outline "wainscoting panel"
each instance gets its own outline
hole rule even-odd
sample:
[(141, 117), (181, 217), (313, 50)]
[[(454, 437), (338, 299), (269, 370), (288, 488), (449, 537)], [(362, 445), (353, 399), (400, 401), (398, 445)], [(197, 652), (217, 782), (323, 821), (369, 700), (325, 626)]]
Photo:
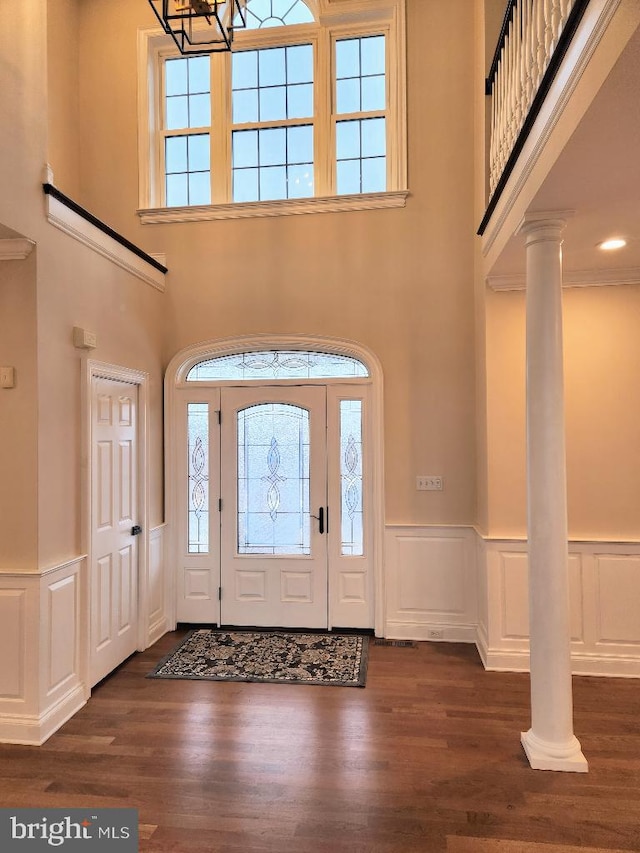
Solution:
[(50, 638), (48, 652), (49, 671), (47, 693), (50, 694), (61, 687), (68, 681), (76, 677), (79, 671), (78, 637), (79, 581), (77, 572), (48, 584), (46, 591), (48, 602), (47, 618)]
[(147, 647), (153, 644), (165, 633), (169, 630), (169, 615), (171, 591), (167, 574), (165, 554), (166, 525), (164, 524), (151, 529), (149, 537), (148, 594), (147, 634), (146, 643)]
[(596, 643), (603, 646), (622, 643), (634, 645), (640, 644), (640, 556), (604, 554), (593, 554), (596, 586), (595, 590), (599, 616), (596, 632)]
[(0, 742), (40, 745), (87, 701), (81, 677), (80, 626), (81, 577), (87, 566), (83, 556), (42, 572), (4, 572), (0, 574), (0, 641), (4, 650), (0, 660)]
[[(640, 543), (570, 542), (568, 560), (573, 673), (578, 674), (640, 677), (640, 619), (638, 615), (638, 603), (640, 599)], [(526, 541), (486, 540), (478, 553), (484, 553), (484, 562), (478, 566), (480, 595), (479, 612), (487, 614), (486, 624), (479, 620), (476, 640), (483, 662), (488, 669), (527, 671), (529, 667), (528, 560)]]
[(477, 602), (475, 557), (476, 543), (474, 530), (462, 527), (392, 525), (386, 528), (386, 581), (387, 599), (385, 637), (402, 639), (465, 641), (474, 643), (477, 623)]
[(27, 588), (5, 588), (6, 582), (3, 578), (0, 582), (0, 647), (3, 651), (0, 663), (0, 708), (3, 700), (25, 700), (25, 677), (26, 660), (25, 637), (25, 626), (27, 603)]

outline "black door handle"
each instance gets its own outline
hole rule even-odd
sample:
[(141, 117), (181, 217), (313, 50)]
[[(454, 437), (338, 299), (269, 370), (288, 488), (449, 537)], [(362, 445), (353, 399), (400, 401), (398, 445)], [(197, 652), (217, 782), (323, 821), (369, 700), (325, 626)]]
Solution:
[(318, 520), (319, 524), (319, 533), (322, 534), (325, 532), (324, 515), (324, 507), (320, 507), (318, 511), (318, 515), (310, 516)]
[(134, 525), (131, 529), (131, 535), (134, 536), (138, 535), (142, 533), (142, 527), (138, 525)]

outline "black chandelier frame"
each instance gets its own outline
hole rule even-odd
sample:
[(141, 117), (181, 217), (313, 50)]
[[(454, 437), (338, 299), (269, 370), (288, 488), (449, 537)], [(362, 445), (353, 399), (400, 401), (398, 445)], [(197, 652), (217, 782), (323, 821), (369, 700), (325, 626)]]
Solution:
[[(182, 55), (200, 55), (232, 50), (234, 30), (238, 28), (246, 28), (246, 7), (248, 0), (148, 0), (164, 32), (170, 35)], [(242, 24), (233, 25), (238, 16)]]

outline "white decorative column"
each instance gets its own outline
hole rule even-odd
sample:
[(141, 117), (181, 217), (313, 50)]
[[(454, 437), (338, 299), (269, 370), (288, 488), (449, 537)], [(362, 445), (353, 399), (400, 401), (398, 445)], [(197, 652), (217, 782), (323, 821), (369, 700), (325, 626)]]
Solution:
[(527, 474), (530, 632), (531, 729), (520, 738), (532, 769), (587, 772), (588, 766), (573, 730), (568, 571), (568, 548), (564, 409), (562, 319), (562, 236), (568, 211), (527, 214), (518, 231), (526, 236), (527, 406)]

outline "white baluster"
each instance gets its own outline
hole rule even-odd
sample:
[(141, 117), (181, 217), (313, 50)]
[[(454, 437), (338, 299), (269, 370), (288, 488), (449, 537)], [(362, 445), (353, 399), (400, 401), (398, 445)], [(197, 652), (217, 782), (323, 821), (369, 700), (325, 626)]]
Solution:
[(498, 97), (499, 103), (498, 126), (498, 138), (497, 142), (496, 159), (498, 173), (502, 172), (503, 164), (503, 154), (505, 142), (505, 75), (506, 53), (506, 42), (502, 49), (498, 70)]
[(518, 128), (519, 97), (518, 88), (518, 52), (519, 48), (518, 41), (517, 8), (514, 8), (511, 25), (511, 61), (510, 76), (511, 98), (510, 131), (509, 154), (517, 138)]
[(561, 13), (563, 25), (564, 26), (574, 4), (574, 0), (561, 0)]
[(543, 40), (544, 44), (544, 57), (543, 74), (546, 70), (552, 51), (553, 34), (552, 25), (552, 11), (555, 0), (544, 0), (543, 9), (544, 7), (544, 36)]
[(527, 113), (532, 103), (533, 97), (532, 62), (532, 13), (531, 0), (523, 0), (523, 73), (524, 89), (523, 96), (525, 107)]
[(536, 12), (536, 72), (534, 80), (534, 90), (537, 91), (544, 73), (545, 65), (545, 14), (544, 5), (547, 0), (535, 0)]
[(520, 0), (515, 5), (511, 19), (507, 27), (492, 87), (491, 134), (489, 145), (489, 180), (491, 193), (495, 189), (532, 104), (567, 20), (575, 4), (575, 0)]
[(498, 137), (497, 120), (497, 108), (498, 104), (496, 79), (494, 76), (491, 95), (491, 126), (489, 145), (489, 185), (490, 195), (494, 191), (496, 183), (496, 141)]
[(525, 100), (524, 69), (524, 55), (523, 24), (523, 9), (524, 3), (520, 2), (515, 12), (517, 45), (516, 70), (517, 92), (516, 133), (519, 133), (526, 115), (527, 107)]
[(503, 160), (506, 164), (513, 142), (513, 125), (514, 103), (513, 78), (513, 34), (512, 27), (510, 24), (507, 45), (507, 63), (505, 79), (505, 83), (507, 95), (506, 104), (506, 125), (505, 148)]
[(551, 42), (548, 57), (547, 64), (557, 45), (560, 33), (562, 29), (561, 6), (560, 0), (552, 0), (550, 13)]

